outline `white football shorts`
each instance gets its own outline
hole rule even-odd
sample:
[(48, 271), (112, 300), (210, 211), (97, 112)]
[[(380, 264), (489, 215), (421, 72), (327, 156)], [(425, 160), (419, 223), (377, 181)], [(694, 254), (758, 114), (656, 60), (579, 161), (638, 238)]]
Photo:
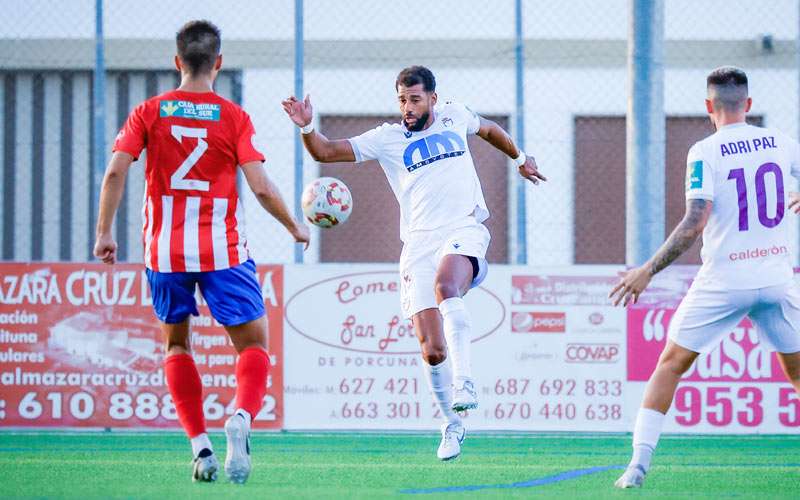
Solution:
[(695, 282), (690, 288), (678, 308), (669, 325), (669, 338), (679, 345), (694, 352), (705, 353), (713, 349), (720, 341), (722, 337), (730, 333), (745, 316), (749, 316), (756, 327), (760, 338), (768, 346), (781, 353), (789, 353), (800, 352), (800, 288), (794, 282), (752, 290), (708, 290)]
[(484, 280), (488, 271), (488, 264), (485, 258), (490, 240), (489, 230), (471, 216), (451, 225), (434, 230), (410, 232), (403, 247), (400, 259), (400, 287), (401, 309), (406, 319), (423, 310), (438, 307), (435, 296), (435, 280), (440, 261), (445, 255), (454, 254), (474, 257), (478, 260), (479, 271), (471, 286), (476, 287)]

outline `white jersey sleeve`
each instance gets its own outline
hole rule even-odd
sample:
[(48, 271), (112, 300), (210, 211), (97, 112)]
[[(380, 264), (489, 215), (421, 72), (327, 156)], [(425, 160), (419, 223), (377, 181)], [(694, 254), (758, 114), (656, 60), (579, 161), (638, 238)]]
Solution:
[(362, 134), (348, 139), (352, 147), (354, 154), (357, 163), (373, 160), (378, 160), (382, 156), (383, 142), (382, 138), (384, 131), (388, 128), (388, 124), (385, 123)]
[(695, 143), (689, 151), (687, 157), (686, 188), (686, 200), (697, 199), (714, 200), (714, 174), (713, 169), (707, 158), (703, 156), (703, 149), (699, 143)]
[(468, 107), (464, 105), (463, 107), (467, 117), (467, 134), (477, 134), (480, 127), (480, 119), (478, 115)]
[(466, 124), (466, 133), (472, 135), (477, 134), (480, 127), (480, 118), (478, 114), (473, 111), (466, 105), (452, 101), (447, 101), (442, 109), (443, 110), (452, 115), (460, 115)]

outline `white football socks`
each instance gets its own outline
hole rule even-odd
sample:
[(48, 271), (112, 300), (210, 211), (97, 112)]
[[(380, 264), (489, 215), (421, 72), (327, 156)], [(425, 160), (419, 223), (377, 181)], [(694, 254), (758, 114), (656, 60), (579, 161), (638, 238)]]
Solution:
[(202, 433), (190, 439), (193, 455), (196, 458), (202, 450), (206, 448), (213, 452), (213, 448), (207, 433)]
[(423, 360), (422, 366), (425, 373), (428, 384), (434, 399), (441, 412), (444, 419), (447, 423), (461, 423), (461, 419), (452, 409), (452, 375), (449, 361), (446, 359), (438, 365), (431, 366)]
[(633, 455), (629, 466), (641, 466), (645, 472), (649, 471), (652, 455), (659, 441), (665, 415), (658, 411), (641, 407), (638, 412), (634, 429), (633, 438)]
[(443, 319), (444, 335), (447, 343), (449, 355), (453, 365), (453, 375), (456, 380), (472, 379), (471, 368), (471, 319), (463, 299), (458, 297), (446, 299), (440, 303), (438, 307)]

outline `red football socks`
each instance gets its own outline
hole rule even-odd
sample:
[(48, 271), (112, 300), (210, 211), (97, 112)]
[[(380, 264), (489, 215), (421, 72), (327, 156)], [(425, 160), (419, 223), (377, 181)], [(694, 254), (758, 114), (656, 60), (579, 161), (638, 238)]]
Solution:
[(259, 347), (249, 347), (240, 353), (236, 369), (236, 378), (237, 382), (236, 401), (237, 408), (241, 408), (249, 413), (252, 419), (255, 419), (262, 406), (263, 400), (266, 393), (267, 379), (269, 368), (269, 358), (267, 353)]
[(205, 420), (203, 410), (201, 379), (192, 356), (188, 354), (175, 354), (167, 357), (165, 361), (165, 371), (168, 387), (177, 411), (178, 418), (187, 435), (191, 438), (206, 432)]

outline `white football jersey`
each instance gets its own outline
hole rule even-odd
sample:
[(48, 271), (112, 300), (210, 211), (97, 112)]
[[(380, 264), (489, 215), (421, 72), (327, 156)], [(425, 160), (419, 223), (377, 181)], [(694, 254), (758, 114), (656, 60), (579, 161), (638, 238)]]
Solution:
[(418, 132), (411, 132), (401, 123), (390, 124), (386, 123), (361, 135), (349, 139), (357, 161), (378, 160), (399, 203), (401, 214), (400, 226), (401, 238), (405, 242), (408, 232), (420, 230), (433, 230), (450, 224), (455, 220), (474, 214), (478, 222), (484, 221), (489, 215), (467, 141), (467, 135), (477, 133), (480, 125), (479, 117), (465, 106), (457, 103), (448, 103), (434, 107), (434, 123), (426, 129)]
[(790, 176), (800, 177), (800, 144), (776, 130), (739, 123), (723, 127), (714, 134), (694, 145), (687, 155), (686, 198), (712, 200), (713, 208), (703, 233), (702, 266), (696, 278), (704, 287), (716, 289), (755, 289), (790, 282), (793, 277), (792, 253), (793, 246), (790, 240), (790, 224), (797, 224), (797, 218), (788, 211), (787, 193), (794, 184)]

